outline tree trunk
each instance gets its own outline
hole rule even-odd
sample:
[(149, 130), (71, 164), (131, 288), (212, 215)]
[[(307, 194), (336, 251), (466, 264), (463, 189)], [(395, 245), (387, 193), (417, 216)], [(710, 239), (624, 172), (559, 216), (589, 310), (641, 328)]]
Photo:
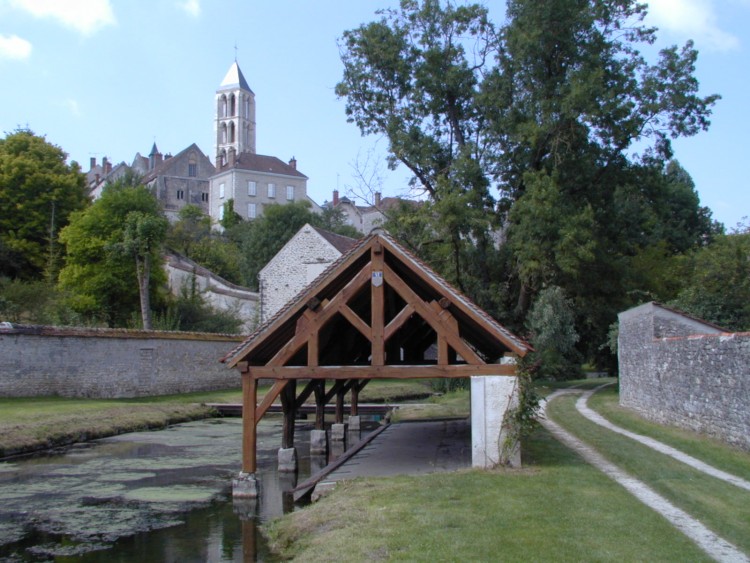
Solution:
[(137, 269), (139, 288), (143, 330), (152, 330), (152, 324), (150, 306), (150, 294), (149, 290), (150, 280), (150, 255), (145, 255), (142, 260), (137, 257)]

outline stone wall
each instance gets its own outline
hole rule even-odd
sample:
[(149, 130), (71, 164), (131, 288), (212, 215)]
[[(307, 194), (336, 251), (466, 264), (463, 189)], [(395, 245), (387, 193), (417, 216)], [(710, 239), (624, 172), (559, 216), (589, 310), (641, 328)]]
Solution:
[(109, 329), (84, 329), (15, 325), (3, 322), (0, 326), (0, 397), (53, 396), (103, 398), (120, 398), (171, 394), (224, 389), (240, 386), (240, 376), (218, 361), (242, 339), (237, 336), (194, 333), (179, 333)]
[(261, 322), (265, 322), (270, 318), (307, 286), (334, 261), (340, 257), (342, 253), (334, 247), (307, 223), (285, 245), (259, 273), (259, 280), (262, 298), (261, 307)]
[(173, 295), (179, 296), (184, 289), (190, 290), (194, 282), (197, 291), (201, 293), (208, 305), (217, 310), (233, 313), (243, 321), (241, 329), (244, 333), (249, 334), (256, 328), (259, 318), (258, 304), (260, 300), (259, 294), (246, 287), (238, 286), (227, 281), (189, 259), (171, 252), (165, 258), (165, 269), (167, 274), (170, 291)]
[(619, 314), (619, 341), (620, 404), (637, 411), (646, 417), (657, 422), (676, 425), (715, 437), (735, 446), (750, 450), (750, 337), (750, 333), (725, 333), (718, 327), (687, 316), (655, 303), (649, 303)]

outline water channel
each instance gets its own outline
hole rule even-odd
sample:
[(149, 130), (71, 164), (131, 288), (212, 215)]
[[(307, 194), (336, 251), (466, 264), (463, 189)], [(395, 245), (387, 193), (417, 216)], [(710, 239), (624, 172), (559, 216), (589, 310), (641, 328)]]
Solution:
[(325, 459), (309, 457), (309, 435), (313, 425), (298, 421), (295, 440), (299, 458), (299, 472), (295, 475), (277, 473), (277, 454), (281, 441), (281, 417), (268, 416), (258, 425), (258, 473), (262, 496), (254, 501), (231, 501), (231, 480), (241, 466), (241, 418), (211, 419), (176, 425), (165, 430), (131, 433), (77, 445), (63, 451), (0, 463), (0, 562), (130, 562), (137, 561), (202, 562), (274, 561), (257, 525), (295, 508), (288, 491), (326, 463)]

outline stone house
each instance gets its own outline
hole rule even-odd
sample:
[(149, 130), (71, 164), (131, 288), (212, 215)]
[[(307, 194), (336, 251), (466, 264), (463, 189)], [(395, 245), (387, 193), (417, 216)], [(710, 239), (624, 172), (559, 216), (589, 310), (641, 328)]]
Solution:
[(313, 281), (332, 263), (356, 244), (356, 240), (305, 224), (282, 248), (259, 273), (260, 303), (260, 323), (264, 322), (270, 318), (293, 298)]
[(373, 229), (382, 227), (387, 219), (388, 212), (398, 206), (401, 202), (406, 201), (396, 197), (388, 197), (382, 198), (380, 192), (375, 192), (373, 205), (358, 205), (346, 196), (340, 197), (339, 190), (334, 190), (332, 202), (324, 202), (323, 207), (336, 209), (341, 211), (345, 219), (346, 224), (350, 225), (365, 235), (369, 234)]

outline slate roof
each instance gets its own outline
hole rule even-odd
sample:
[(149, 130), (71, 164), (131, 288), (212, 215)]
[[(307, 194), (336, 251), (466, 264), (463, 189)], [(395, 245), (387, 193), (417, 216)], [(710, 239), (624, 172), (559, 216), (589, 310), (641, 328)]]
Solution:
[(358, 240), (346, 236), (337, 234), (326, 230), (315, 227), (312, 227), (314, 230), (342, 254), (344, 254), (357, 244)]
[(308, 177), (300, 172), (289, 164), (285, 163), (276, 157), (243, 152), (237, 155), (233, 164), (228, 163), (218, 168), (216, 172), (221, 172), (233, 169), (247, 170), (257, 172), (268, 173), (293, 177), (308, 179)]
[(252, 92), (236, 60), (231, 66), (223, 80), (220, 86), (220, 90), (236, 88), (238, 86), (242, 89)]

